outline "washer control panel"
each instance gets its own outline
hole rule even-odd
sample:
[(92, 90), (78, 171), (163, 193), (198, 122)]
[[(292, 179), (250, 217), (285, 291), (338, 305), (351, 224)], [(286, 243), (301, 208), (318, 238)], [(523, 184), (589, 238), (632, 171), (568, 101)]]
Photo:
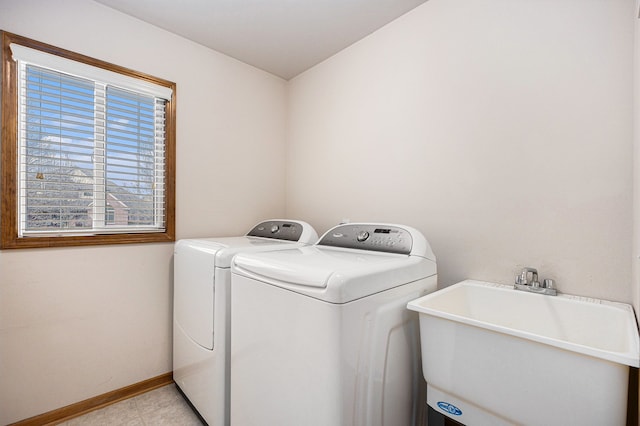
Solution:
[(284, 240), (291, 241), (299, 241), (303, 231), (303, 227), (300, 223), (293, 222), (274, 220), (259, 223), (246, 235), (249, 236)]
[(326, 233), (317, 244), (318, 245), (386, 252), (410, 255), (412, 249), (413, 239), (410, 232), (403, 228), (397, 226), (382, 224), (354, 224), (338, 225)]

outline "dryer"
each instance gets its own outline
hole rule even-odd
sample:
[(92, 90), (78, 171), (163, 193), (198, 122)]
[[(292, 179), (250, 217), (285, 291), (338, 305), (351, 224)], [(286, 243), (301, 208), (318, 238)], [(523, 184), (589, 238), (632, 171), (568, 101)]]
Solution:
[(231, 424), (244, 426), (259, 425), (297, 426), (302, 425), (318, 425), (405, 426), (418, 424), (424, 414), (424, 385), (420, 366), (418, 316), (406, 310), (406, 304), (415, 297), (435, 291), (437, 284), (436, 260), (428, 242), (420, 232), (411, 227), (400, 225), (360, 223), (339, 225), (326, 232), (315, 245), (265, 253), (240, 253), (232, 261), (231, 330)]
[(180, 240), (175, 244), (174, 255), (173, 372), (173, 378), (179, 388), (210, 426), (229, 425), (229, 369), (230, 271), (231, 259), (239, 252), (259, 252), (280, 250), (312, 244), (318, 240), (317, 232), (307, 222), (284, 220), (268, 220), (255, 225), (245, 236)]

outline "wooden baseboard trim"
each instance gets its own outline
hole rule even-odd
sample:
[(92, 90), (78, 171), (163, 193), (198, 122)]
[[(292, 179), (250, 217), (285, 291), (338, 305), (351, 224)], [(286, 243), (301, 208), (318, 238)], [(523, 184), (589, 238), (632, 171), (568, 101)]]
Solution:
[(95, 410), (158, 388), (173, 383), (172, 372), (171, 372), (149, 379), (91, 398), (57, 409), (14, 423), (10, 426), (35, 426), (54, 425)]

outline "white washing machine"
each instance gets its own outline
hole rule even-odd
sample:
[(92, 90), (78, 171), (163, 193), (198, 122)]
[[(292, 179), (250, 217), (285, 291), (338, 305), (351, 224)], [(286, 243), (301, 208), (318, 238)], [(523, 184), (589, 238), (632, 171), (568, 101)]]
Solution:
[(191, 239), (180, 240), (175, 244), (174, 257), (173, 368), (173, 379), (207, 423), (212, 426), (229, 425), (229, 370), (230, 272), (231, 259), (239, 252), (256, 252), (280, 250), (312, 244), (318, 240), (317, 232), (308, 224), (300, 221), (270, 220), (256, 225), (246, 236), (238, 237)]
[(231, 424), (239, 426), (267, 425), (290, 426), (348, 426), (405, 426), (419, 424), (424, 408), (424, 386), (420, 364), (418, 316), (406, 309), (406, 304), (415, 297), (435, 291), (437, 283), (436, 260), (428, 242), (420, 232), (407, 226), (382, 224), (345, 224), (332, 228), (314, 245), (275, 252), (238, 254), (232, 262), (231, 331)]

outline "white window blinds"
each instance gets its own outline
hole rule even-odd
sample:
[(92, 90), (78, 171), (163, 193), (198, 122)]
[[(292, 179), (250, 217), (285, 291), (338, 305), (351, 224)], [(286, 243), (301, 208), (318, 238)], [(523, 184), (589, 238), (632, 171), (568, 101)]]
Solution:
[[(153, 91), (153, 84), (126, 84), (137, 79), (123, 75), (113, 84), (116, 73), (98, 68), (96, 72), (85, 72), (93, 67), (66, 59), (47, 61), (48, 54), (41, 52), (34, 58), (17, 56), (12, 43), (11, 48), (18, 63), (19, 169), (19, 236), (50, 234), (91, 234), (129, 232), (157, 232), (165, 229), (165, 103), (166, 91)], [(81, 65), (69, 73), (68, 63)], [(83, 72), (93, 77), (105, 77), (103, 81), (83, 76)], [(52, 63), (66, 70), (53, 68)]]

